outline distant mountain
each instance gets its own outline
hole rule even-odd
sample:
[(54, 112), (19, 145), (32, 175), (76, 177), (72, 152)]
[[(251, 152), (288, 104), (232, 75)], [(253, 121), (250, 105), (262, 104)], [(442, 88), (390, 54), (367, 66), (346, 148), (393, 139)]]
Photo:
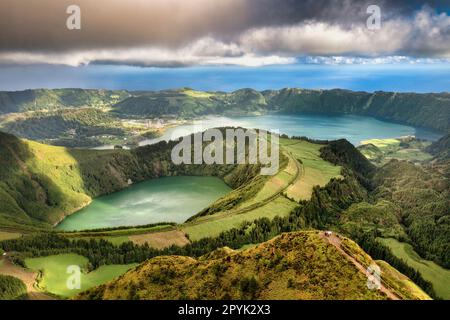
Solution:
[(120, 90), (113, 91), (109, 90), (73, 89), (36, 89), (34, 90), (17, 91), (7, 92), (0, 92), (0, 114), (31, 111), (46, 110), (54, 110), (71, 107), (84, 107), (88, 106), (103, 107), (108, 107), (132, 95), (126, 91)]
[(284, 234), (247, 250), (237, 251), (226, 248), (219, 249), (197, 259), (179, 256), (162, 256), (151, 259), (126, 273), (116, 280), (80, 294), (76, 299), (137, 299), (141, 300), (182, 299), (294, 299), (298, 300), (321, 299), (430, 299), (427, 295), (407, 278), (384, 261), (376, 261), (382, 270), (383, 278), (383, 290), (369, 290), (367, 284), (366, 268), (376, 262), (351, 240), (333, 235), (329, 238), (318, 232), (296, 232)]
[(60, 108), (89, 106), (98, 107), (112, 107), (112, 112), (122, 117), (157, 117), (168, 115), (179, 117), (193, 117), (211, 114), (234, 115), (256, 115), (269, 112), (290, 113), (352, 114), (370, 116), (417, 126), (430, 128), (446, 132), (450, 132), (450, 93), (431, 93), (427, 94), (407, 93), (380, 92), (368, 93), (337, 89), (331, 90), (308, 90), (293, 88), (278, 90), (268, 90), (260, 92), (252, 89), (242, 89), (230, 93), (218, 92), (203, 92), (185, 88), (176, 90), (127, 92), (121, 91), (71, 89), (39, 90), (29, 90), (17, 92), (0, 92), (0, 114), (38, 110), (52, 110)]

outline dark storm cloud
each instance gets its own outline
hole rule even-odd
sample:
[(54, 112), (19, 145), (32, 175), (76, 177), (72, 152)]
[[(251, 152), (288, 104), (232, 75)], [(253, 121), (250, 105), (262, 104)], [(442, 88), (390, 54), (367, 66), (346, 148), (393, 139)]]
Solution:
[[(298, 55), (377, 55), (396, 54), (449, 57), (450, 49), (446, 43), (450, 38), (449, 18), (423, 7), (426, 2), (429, 8), (444, 8), (442, 1), (330, 0), (127, 0), (0, 0), (0, 63), (55, 63), (75, 65), (105, 61), (119, 63), (163, 66), (201, 64), (228, 64), (259, 65), (275, 63), (289, 63)], [(367, 17), (366, 8), (372, 4), (380, 5), (385, 24), (378, 34), (368, 33), (365, 26)], [(66, 9), (71, 3), (81, 6), (82, 30), (68, 31), (65, 25), (67, 16)], [(424, 15), (417, 14), (419, 10), (424, 10)]]

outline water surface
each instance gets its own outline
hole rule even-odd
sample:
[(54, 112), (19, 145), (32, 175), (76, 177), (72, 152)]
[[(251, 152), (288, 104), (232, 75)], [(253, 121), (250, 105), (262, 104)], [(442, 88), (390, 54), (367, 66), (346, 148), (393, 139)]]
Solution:
[(310, 114), (288, 115), (278, 115), (249, 116), (243, 117), (207, 117), (203, 119), (193, 121), (193, 123), (168, 129), (163, 136), (155, 139), (150, 139), (142, 141), (140, 145), (152, 144), (164, 140), (172, 140), (183, 136), (215, 127), (236, 126), (247, 128), (256, 128), (268, 130), (277, 130), (282, 133), (292, 136), (304, 136), (315, 139), (324, 140), (334, 140), (344, 138), (355, 145), (359, 145), (361, 141), (369, 139), (380, 138), (395, 138), (409, 135), (413, 135), (418, 138), (436, 141), (443, 135), (433, 131), (401, 124), (379, 120), (371, 117), (351, 115), (338, 115), (334, 116)]
[(112, 194), (94, 199), (90, 205), (66, 218), (55, 229), (69, 231), (110, 227), (143, 225), (161, 222), (174, 222), (181, 223), (197, 213), (231, 190), (221, 179), (214, 177), (198, 177), (187, 176), (183, 177), (170, 177), (151, 180), (133, 185), (126, 189)]

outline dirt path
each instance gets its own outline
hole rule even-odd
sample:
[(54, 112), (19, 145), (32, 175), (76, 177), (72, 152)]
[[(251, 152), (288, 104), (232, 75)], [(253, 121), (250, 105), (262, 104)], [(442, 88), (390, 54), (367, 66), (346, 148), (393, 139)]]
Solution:
[(12, 276), (19, 279), (23, 281), (26, 286), (29, 298), (32, 300), (54, 300), (55, 298), (48, 295), (42, 292), (38, 291), (34, 285), (36, 281), (37, 273), (26, 269), (16, 265), (11, 262), (7, 257), (8, 256), (4, 256), (0, 258), (1, 263), (0, 266), (0, 274)]
[[(331, 244), (336, 247), (337, 250), (351, 262), (355, 265), (356, 268), (366, 276), (366, 268), (362, 265), (353, 257), (343, 250), (341, 246), (341, 242), (342, 242), (340, 238), (334, 234), (332, 234), (328, 236), (327, 237), (323, 231), (320, 236)], [(380, 289), (378, 289), (387, 295), (389, 299), (393, 300), (397, 300), (401, 299), (390, 290), (381, 283), (380, 285)]]

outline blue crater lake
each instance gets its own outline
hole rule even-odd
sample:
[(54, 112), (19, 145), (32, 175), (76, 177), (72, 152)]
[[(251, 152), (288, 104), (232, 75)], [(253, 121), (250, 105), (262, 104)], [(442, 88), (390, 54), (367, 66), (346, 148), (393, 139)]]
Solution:
[(346, 115), (339, 115), (333, 116), (323, 115), (307, 114), (285, 115), (274, 114), (270, 115), (237, 117), (208, 117), (194, 121), (190, 124), (182, 125), (168, 129), (162, 137), (142, 141), (140, 145), (152, 144), (164, 140), (171, 140), (193, 133), (216, 127), (236, 126), (247, 128), (256, 128), (268, 130), (277, 130), (282, 133), (292, 136), (305, 136), (313, 139), (326, 140), (346, 139), (355, 145), (359, 145), (363, 140), (378, 138), (394, 138), (404, 136), (415, 136), (418, 138), (434, 141), (439, 139), (443, 134), (434, 131), (381, 120), (366, 116)]

